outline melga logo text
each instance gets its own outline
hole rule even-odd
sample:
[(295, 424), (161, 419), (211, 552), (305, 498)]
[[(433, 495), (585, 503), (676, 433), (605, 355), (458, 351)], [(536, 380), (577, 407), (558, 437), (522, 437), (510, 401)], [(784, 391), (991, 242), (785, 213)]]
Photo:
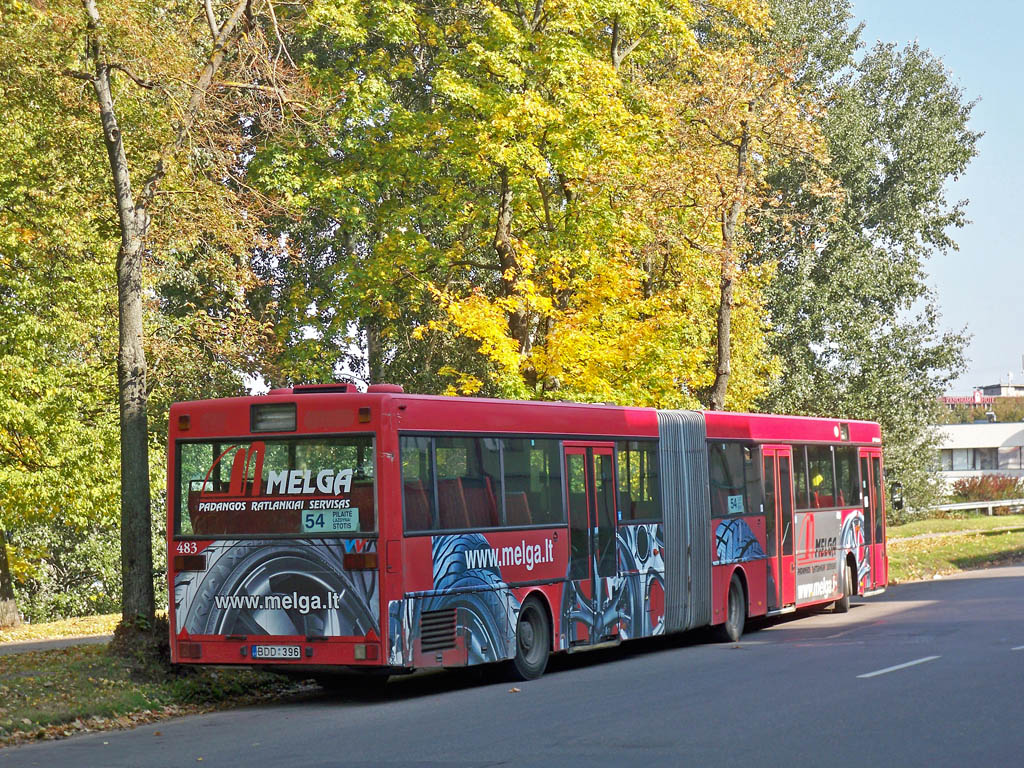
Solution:
[(344, 469), (336, 471), (332, 469), (322, 469), (314, 475), (313, 470), (296, 470), (269, 471), (266, 489), (266, 494), (288, 494), (293, 495), (318, 493), (337, 495), (350, 492), (353, 475), (353, 469)]

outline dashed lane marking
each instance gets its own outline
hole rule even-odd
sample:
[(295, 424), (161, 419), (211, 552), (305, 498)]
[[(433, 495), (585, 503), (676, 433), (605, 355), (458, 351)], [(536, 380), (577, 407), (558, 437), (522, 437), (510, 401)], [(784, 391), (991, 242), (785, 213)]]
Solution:
[(911, 661), (860, 675), (856, 676), (861, 679), (871, 678), (910, 667), (941, 658), (937, 655), (933, 655)]

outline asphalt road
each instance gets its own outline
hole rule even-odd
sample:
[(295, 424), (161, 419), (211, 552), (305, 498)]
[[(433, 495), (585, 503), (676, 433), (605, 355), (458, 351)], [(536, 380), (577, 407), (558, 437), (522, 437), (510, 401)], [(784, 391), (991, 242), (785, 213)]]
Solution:
[(532, 683), (482, 682), (469, 674), (428, 674), (391, 681), (382, 699), (368, 702), (316, 694), (297, 702), (179, 719), (123, 732), (111, 732), (0, 750), (0, 766), (234, 766), (279, 768), (325, 766), (593, 766), (647, 764), (677, 766), (1022, 766), (1024, 755), (1024, 567), (1010, 567), (892, 588), (883, 595), (856, 603), (847, 616), (822, 612), (774, 621), (746, 634), (739, 645), (713, 644), (701, 633), (554, 659), (545, 677)]

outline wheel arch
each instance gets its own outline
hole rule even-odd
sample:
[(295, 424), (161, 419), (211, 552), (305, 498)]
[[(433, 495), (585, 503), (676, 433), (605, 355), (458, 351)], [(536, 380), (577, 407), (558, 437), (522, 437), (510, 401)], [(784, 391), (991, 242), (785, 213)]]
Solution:
[(729, 586), (734, 576), (738, 578), (744, 595), (745, 607), (745, 617), (749, 618), (750, 612), (750, 601), (748, 580), (746, 572), (741, 564), (735, 564), (728, 572), (728, 576), (723, 582), (724, 588), (720, 597), (721, 603), (721, 615), (724, 617), (719, 624), (723, 623), (728, 619)]
[(854, 552), (851, 550), (847, 552), (845, 560), (846, 573), (843, 578), (851, 578), (851, 594), (856, 595), (860, 594), (860, 581), (857, 560)]
[(555, 626), (554, 617), (548, 597), (544, 591), (538, 588), (533, 588), (522, 598), (521, 605), (525, 603), (532, 598), (537, 600), (547, 616), (548, 624), (551, 634), (551, 643), (550, 648), (553, 653), (558, 647), (558, 632), (559, 628)]
[(737, 565), (730, 576), (730, 582), (733, 575), (738, 576), (744, 594), (745, 608), (745, 613), (747, 617), (749, 617), (750, 609), (750, 600), (748, 580), (745, 569), (741, 565)]

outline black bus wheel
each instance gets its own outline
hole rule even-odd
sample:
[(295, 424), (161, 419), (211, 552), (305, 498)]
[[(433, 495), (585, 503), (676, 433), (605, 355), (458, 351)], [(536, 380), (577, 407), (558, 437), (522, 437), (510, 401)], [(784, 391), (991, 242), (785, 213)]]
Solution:
[(727, 603), (727, 613), (725, 622), (717, 627), (717, 632), (720, 642), (738, 642), (743, 633), (747, 609), (745, 593), (739, 577), (734, 573), (730, 582)]
[(545, 671), (551, 648), (551, 629), (547, 614), (540, 602), (535, 598), (528, 598), (523, 604), (520, 610), (516, 630), (516, 652), (513, 662), (514, 675), (518, 680), (529, 680), (539, 678)]

